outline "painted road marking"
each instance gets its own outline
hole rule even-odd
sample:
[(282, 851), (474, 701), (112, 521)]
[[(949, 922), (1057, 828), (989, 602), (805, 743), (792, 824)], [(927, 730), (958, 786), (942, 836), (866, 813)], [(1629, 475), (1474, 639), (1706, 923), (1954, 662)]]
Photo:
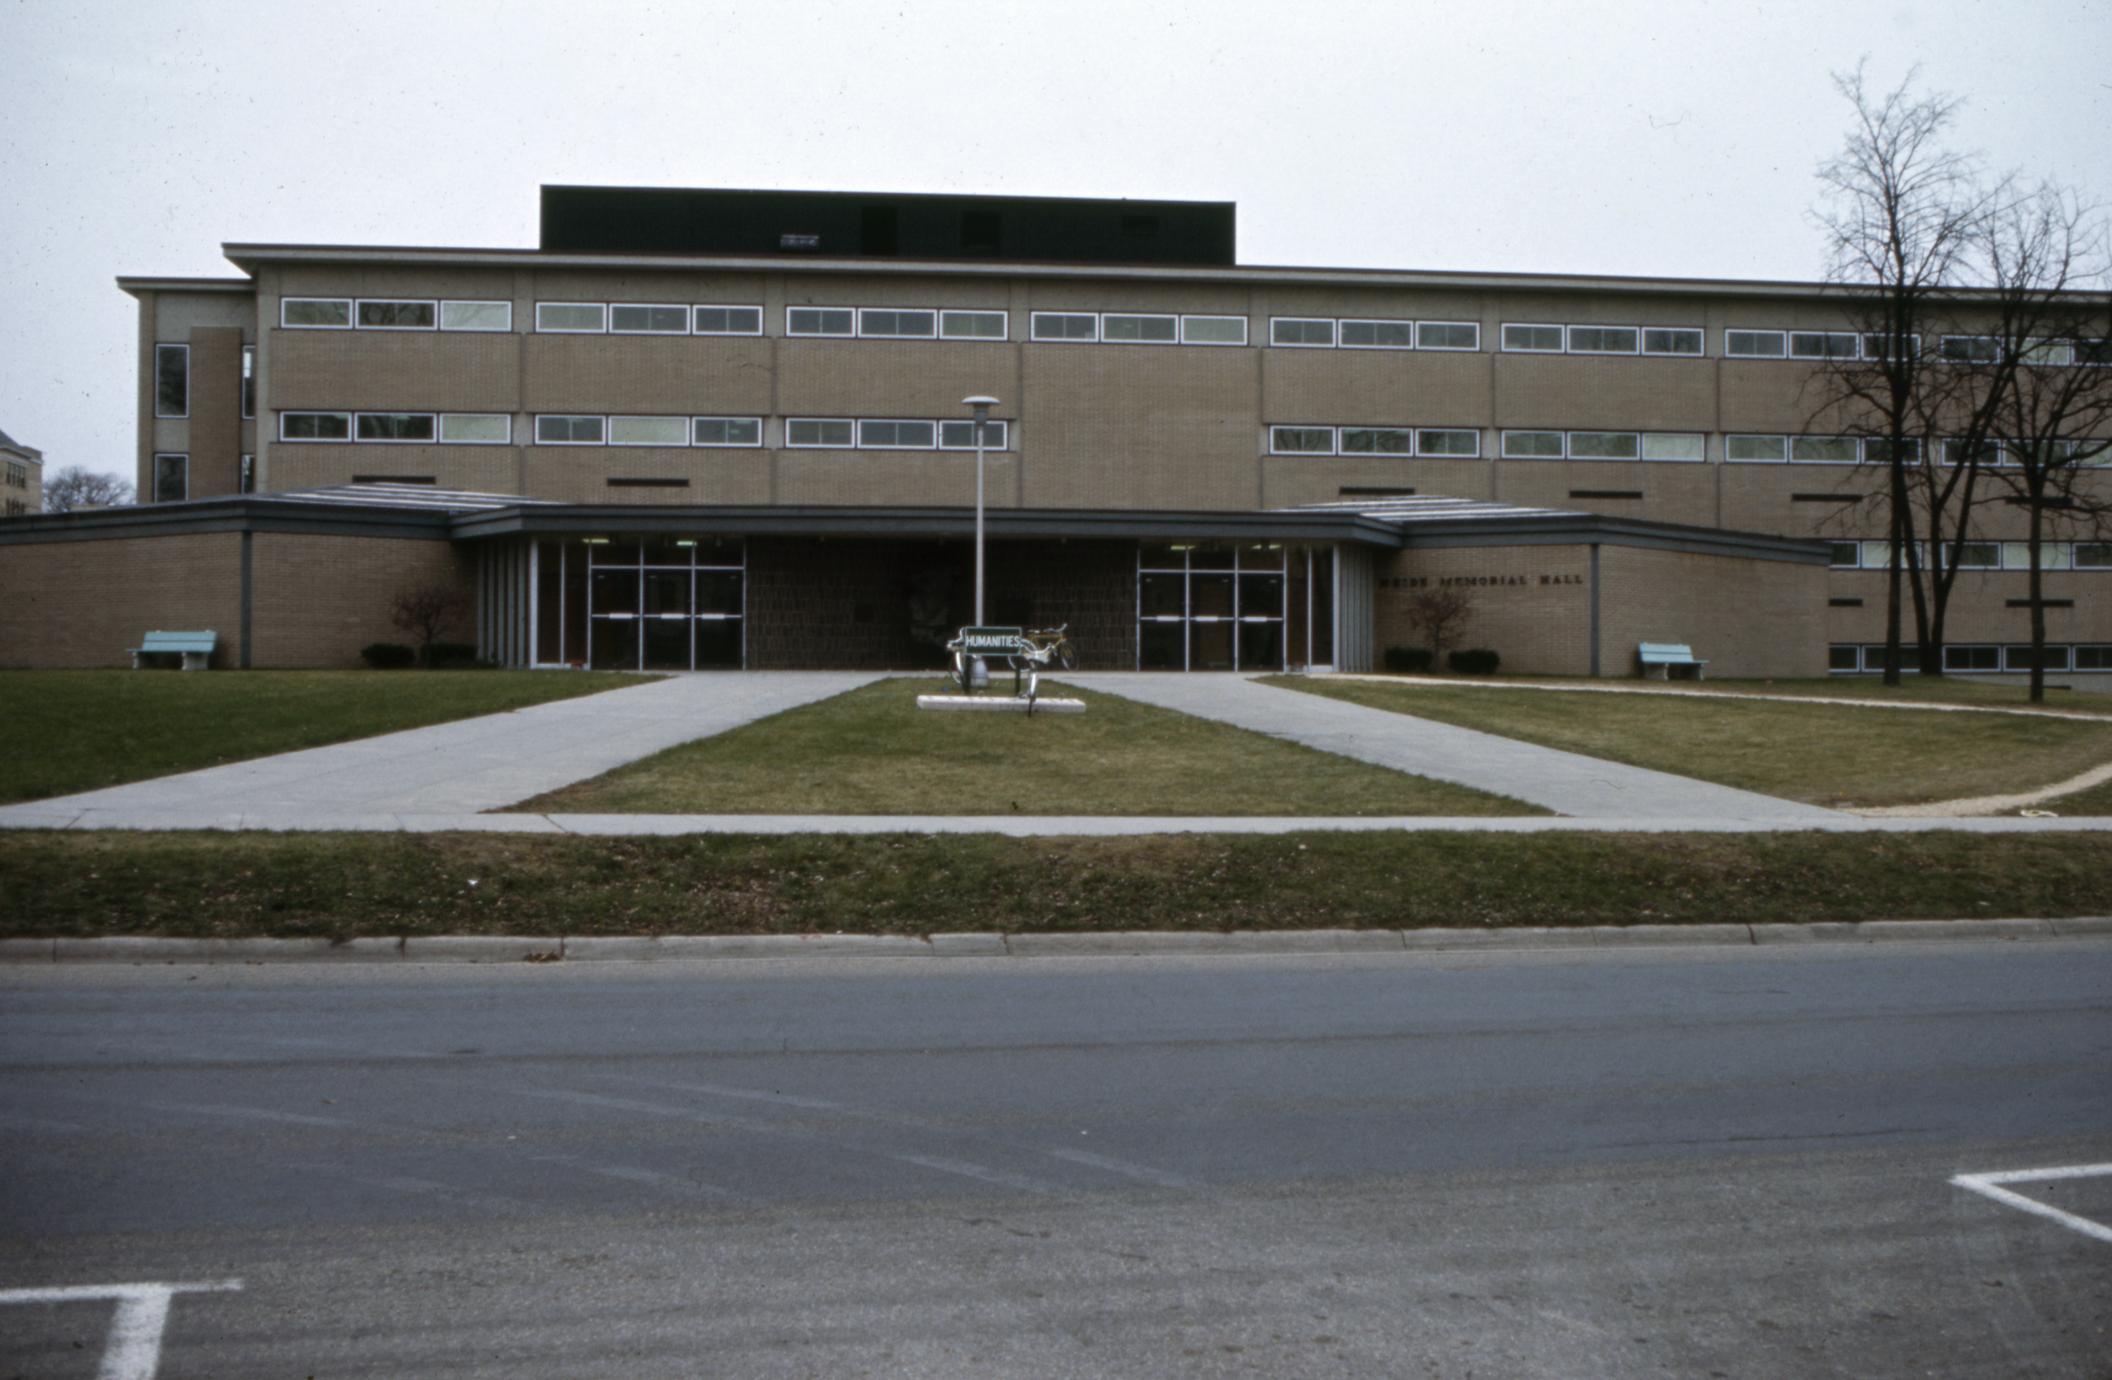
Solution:
[(114, 1301), (117, 1305), (100, 1366), (97, 1380), (153, 1380), (158, 1371), (163, 1337), (172, 1298), (177, 1293), (240, 1291), (244, 1283), (238, 1279), (198, 1282), (95, 1285), (0, 1291), (0, 1305), (42, 1303), (46, 1304), (91, 1301)]
[(2095, 1240), (2112, 1245), (2112, 1227), (2015, 1192), (2003, 1186), (2014, 1183), (2032, 1183), (2107, 1176), (2112, 1176), (2112, 1162), (2089, 1165), (1956, 1175), (1950, 1182), (2004, 1204), (2057, 1222)]

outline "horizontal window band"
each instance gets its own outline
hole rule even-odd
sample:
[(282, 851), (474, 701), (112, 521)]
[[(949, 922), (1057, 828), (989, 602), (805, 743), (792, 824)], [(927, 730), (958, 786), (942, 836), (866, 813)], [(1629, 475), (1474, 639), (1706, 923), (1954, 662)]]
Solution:
[(687, 478), (661, 477), (611, 477), (606, 480), (607, 487), (637, 487), (676, 488), (689, 487), (692, 481)]
[(355, 474), (352, 478), (352, 483), (384, 483), (433, 485), (437, 483), (436, 476), (426, 475), (383, 474)]
[(1863, 607), (1866, 601), (1860, 597), (1836, 597), (1829, 599), (1829, 607)]
[(1639, 500), (1645, 497), (1645, 492), (1638, 490), (1582, 489), (1570, 489), (1567, 497), (1574, 499), (1612, 499)]
[(1414, 496), (1418, 491), (1414, 488), (1346, 485), (1338, 487), (1338, 496)]
[[(2074, 600), (2069, 598), (2043, 599), (2039, 601), (2040, 607), (2058, 609), (2074, 608)], [(2032, 605), (2030, 598), (2019, 598), (2006, 600), (2006, 608), (2029, 609)]]

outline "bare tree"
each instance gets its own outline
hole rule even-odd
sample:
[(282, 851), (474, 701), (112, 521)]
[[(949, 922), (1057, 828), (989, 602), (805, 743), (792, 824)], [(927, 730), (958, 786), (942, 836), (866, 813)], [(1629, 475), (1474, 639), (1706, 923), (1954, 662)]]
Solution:
[(1964, 535), (1977, 494), (1979, 447), (1959, 451), (1965, 463), (1944, 467), (1932, 444), (1935, 418), (1956, 411), (1940, 371), (1933, 371), (1923, 345), (1940, 333), (1979, 230), (2007, 194), (2006, 183), (1987, 184), (1977, 157), (1947, 147), (1947, 134), (1962, 101), (1949, 95), (1915, 93), (1918, 69), (1889, 93), (1872, 92), (1862, 65), (1833, 79), (1854, 113), (1843, 148), (1819, 167), (1823, 203), (1816, 216), (1829, 244), (1828, 282), (1838, 290), (1849, 331), (1821, 335), (1818, 409), (1829, 430), (1862, 438), (1864, 457), (1884, 466), (1883, 490), (1843, 500), (1868, 503), (1884, 516), (1888, 540), (1884, 681), (1899, 683), (1904, 599), (1911, 597), (1922, 672), (1941, 675), (1943, 628), (1956, 571), (1938, 560), (1934, 572), (1923, 571), (1919, 552), (1947, 550)]
[(421, 662), (430, 668), (432, 662), (432, 647), (452, 625), (456, 624), (467, 609), (467, 599), (463, 592), (453, 585), (433, 583), (404, 590), (397, 595), (393, 603), (392, 622), (395, 627), (417, 638)]
[(65, 467), (46, 477), (43, 487), (43, 510), (48, 513), (63, 513), (92, 508), (127, 505), (133, 501), (133, 485), (124, 479), (73, 465)]
[(1409, 625), (1421, 631), (1428, 637), (1432, 655), (1432, 669), (1436, 670), (1442, 665), (1445, 649), (1457, 645), (1473, 611), (1473, 599), (1466, 587), (1450, 586), (1422, 590), (1410, 595), (1402, 609)]
[(2103, 290), (2112, 273), (2112, 245), (2101, 213), (2056, 184), (2041, 185), (1987, 224), (1982, 236), (1997, 303), (1992, 315), (1992, 333), (1961, 338), (1953, 351), (1971, 359), (1960, 371), (1991, 377), (1990, 440), (2000, 446), (2000, 462), (1986, 471), (2006, 503), (2022, 510), (2025, 519), (2031, 661), (2030, 700), (2044, 701), (2046, 607), (2043, 577), (2050, 538), (2104, 542), (2112, 521), (2112, 398), (2112, 298)]

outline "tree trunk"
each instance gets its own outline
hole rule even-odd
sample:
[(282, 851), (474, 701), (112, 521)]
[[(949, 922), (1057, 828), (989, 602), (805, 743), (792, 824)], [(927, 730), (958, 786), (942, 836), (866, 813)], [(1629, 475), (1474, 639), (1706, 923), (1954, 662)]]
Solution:
[(1890, 558), (1888, 562), (1885, 646), (1882, 680), (1886, 686), (1900, 685), (1901, 633), (1901, 583), (1905, 545), (1903, 534), (1907, 529), (1905, 519), (1907, 510), (1904, 477), (1895, 464), (1892, 476), (1890, 514)]
[(2029, 701), (2041, 705), (2045, 699), (2044, 652), (2046, 630), (2042, 580), (2041, 537), (2043, 522), (2043, 508), (2040, 502), (2041, 492), (2035, 487), (2031, 494), (2028, 557), (2029, 582), (2028, 587), (2032, 663), (2030, 670)]

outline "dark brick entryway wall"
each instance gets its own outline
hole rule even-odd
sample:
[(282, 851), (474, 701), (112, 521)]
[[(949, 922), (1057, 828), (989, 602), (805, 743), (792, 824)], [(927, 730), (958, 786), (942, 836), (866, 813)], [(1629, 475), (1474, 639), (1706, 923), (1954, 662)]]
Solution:
[[(941, 645), (954, 629), (973, 620), (972, 544), (965, 542), (755, 538), (748, 543), (747, 598), (748, 666), (755, 669), (937, 669), (947, 661)], [(987, 617), (992, 624), (1040, 625), (1068, 621), (1084, 668), (1127, 669), (1134, 665), (1135, 546), (1130, 542), (992, 542), (987, 549)]]

